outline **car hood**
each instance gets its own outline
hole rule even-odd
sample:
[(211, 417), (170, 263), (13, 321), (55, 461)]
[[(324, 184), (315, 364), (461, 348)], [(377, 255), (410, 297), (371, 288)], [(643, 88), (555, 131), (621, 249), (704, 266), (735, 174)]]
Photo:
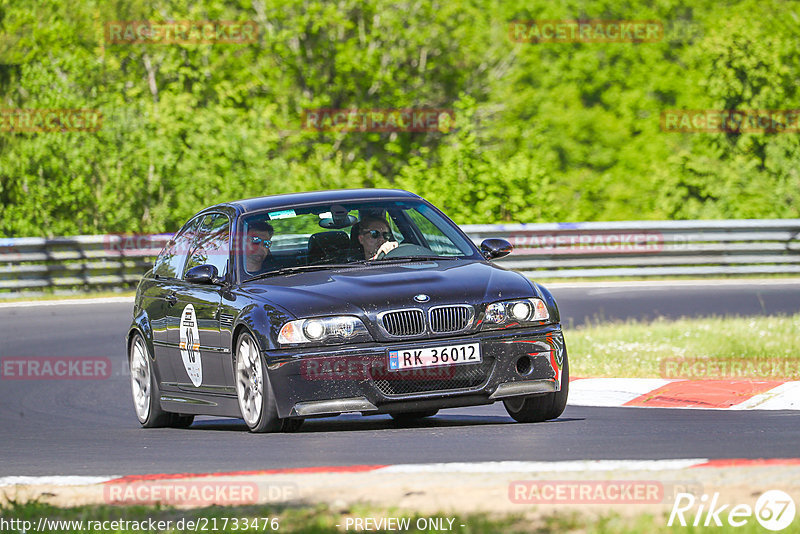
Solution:
[(477, 304), (510, 298), (540, 296), (534, 284), (522, 275), (487, 262), (471, 260), (446, 260), (370, 266), (305, 272), (267, 278), (246, 283), (242, 288), (253, 297), (281, 307), (298, 318), (334, 314), (373, 314), (383, 310), (421, 306), (413, 298), (423, 293), (431, 299), (424, 303), (425, 308), (441, 304), (462, 303)]

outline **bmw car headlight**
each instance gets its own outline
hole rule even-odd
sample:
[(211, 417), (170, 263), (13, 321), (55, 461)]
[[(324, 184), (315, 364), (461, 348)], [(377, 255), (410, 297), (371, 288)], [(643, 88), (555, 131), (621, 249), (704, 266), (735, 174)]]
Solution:
[(538, 298), (531, 298), (527, 299), (519, 299), (497, 302), (489, 304), (486, 308), (483, 323), (488, 328), (504, 328), (518, 324), (547, 321), (550, 317), (548, 309), (544, 301)]
[(294, 320), (284, 324), (279, 333), (277, 341), (281, 344), (295, 344), (310, 343), (331, 344), (358, 341), (372, 340), (371, 336), (361, 320), (353, 316), (335, 316)]

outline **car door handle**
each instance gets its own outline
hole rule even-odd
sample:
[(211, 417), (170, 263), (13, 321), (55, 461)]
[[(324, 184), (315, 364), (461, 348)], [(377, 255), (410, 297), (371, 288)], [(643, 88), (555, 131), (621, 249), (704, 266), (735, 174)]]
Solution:
[(178, 298), (176, 293), (171, 293), (165, 297), (165, 299), (171, 307), (177, 303)]

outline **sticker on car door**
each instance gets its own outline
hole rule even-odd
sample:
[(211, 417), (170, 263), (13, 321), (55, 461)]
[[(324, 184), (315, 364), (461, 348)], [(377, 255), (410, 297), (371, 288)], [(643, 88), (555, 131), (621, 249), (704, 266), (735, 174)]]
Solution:
[(189, 377), (192, 383), (195, 387), (199, 387), (202, 383), (202, 367), (200, 351), (199, 352), (200, 342), (196, 314), (192, 304), (187, 304), (182, 313), (180, 325), (180, 350), (184, 366)]

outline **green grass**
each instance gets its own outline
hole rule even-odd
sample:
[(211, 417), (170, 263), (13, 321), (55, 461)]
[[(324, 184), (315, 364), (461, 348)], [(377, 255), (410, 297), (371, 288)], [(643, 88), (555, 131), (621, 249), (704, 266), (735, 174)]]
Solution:
[[(410, 518), (409, 530), (374, 530), (370, 532), (442, 532), (435, 529), (416, 529), (417, 520), (424, 518), (454, 518), (452, 532), (460, 534), (569, 533), (599, 534), (672, 533), (690, 534), (702, 532), (749, 534), (764, 531), (752, 517), (744, 527), (734, 528), (726, 525), (722, 515), (723, 527), (666, 527), (667, 515), (641, 514), (626, 517), (606, 510), (602, 515), (564, 511), (553, 514), (535, 514), (534, 507), (522, 507), (519, 514), (497, 515), (475, 514), (457, 515), (446, 513), (427, 515), (394, 509), (360, 506), (334, 511), (325, 506), (254, 506), (230, 508), (219, 507), (185, 510), (157, 507), (84, 506), (71, 508), (60, 508), (36, 502), (22, 504), (12, 504), (0, 509), (0, 521), (5, 521), (3, 532), (22, 532), (16, 526), (28, 526), (28, 532), (35, 531), (40, 517), (52, 521), (83, 521), (83, 530), (75, 526), (58, 529), (51, 522), (46, 532), (61, 533), (97, 532), (138, 533), (143, 531), (127, 524), (115, 529), (98, 529), (87, 522), (123, 520), (140, 522), (146, 520), (171, 522), (169, 528), (157, 532), (264, 532), (333, 534), (345, 531), (346, 518)], [(258, 528), (243, 528), (244, 517), (251, 523), (258, 517)], [(277, 518), (277, 530), (273, 530), (269, 522), (260, 518)], [(31, 521), (29, 525), (8, 524), (12, 520)], [(238, 528), (233, 528), (233, 518), (239, 518)], [(189, 520), (195, 522), (195, 528), (187, 528)], [(175, 528), (183, 520), (183, 529)], [(227, 528), (221, 528), (227, 517)]]
[[(672, 320), (661, 319), (651, 322), (633, 322), (601, 323), (565, 329), (565, 335), (570, 357), (571, 376), (596, 377), (660, 377), (665, 361), (701, 360), (719, 365), (737, 364), (740, 369), (749, 362), (777, 362), (782, 363), (771, 374), (781, 371), (784, 375), (765, 377), (800, 379), (800, 314), (790, 316), (720, 317)], [(707, 374), (706, 378), (718, 378), (710, 368), (706, 373), (698, 371), (700, 375)]]

